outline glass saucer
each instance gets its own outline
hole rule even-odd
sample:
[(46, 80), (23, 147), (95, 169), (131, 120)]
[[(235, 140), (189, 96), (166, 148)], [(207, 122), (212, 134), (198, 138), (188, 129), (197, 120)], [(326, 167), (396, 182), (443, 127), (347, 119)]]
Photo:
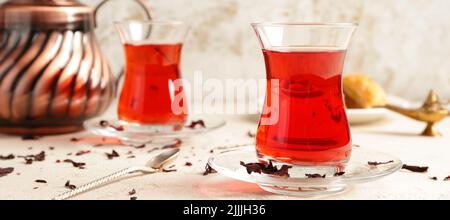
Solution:
[[(255, 146), (249, 146), (215, 154), (210, 158), (208, 164), (219, 173), (228, 177), (242, 181), (254, 183), (258, 184), (263, 189), (272, 193), (291, 196), (310, 197), (323, 196), (337, 194), (343, 192), (354, 184), (374, 181), (397, 171), (402, 168), (402, 163), (398, 158), (384, 153), (373, 151), (359, 147), (353, 147), (353, 151), (351, 159), (348, 164), (343, 175), (337, 176), (327, 176), (324, 178), (307, 178), (305, 170), (299, 169), (295, 167), (289, 170), (290, 177), (281, 177), (270, 175), (254, 173), (248, 174), (246, 168), (240, 165), (241, 161), (245, 163), (253, 163), (258, 162), (255, 149)], [(367, 163), (370, 162), (390, 162), (386, 164), (374, 166)]]
[(215, 117), (200, 117), (190, 116), (189, 120), (184, 124), (186, 125), (177, 127), (170, 125), (144, 125), (124, 122), (117, 119), (110, 119), (98, 118), (89, 120), (84, 123), (84, 128), (94, 134), (102, 136), (118, 138), (127, 143), (138, 144), (146, 143), (155, 139), (161, 140), (162, 139), (185, 138), (190, 136), (207, 132), (223, 127), (226, 123), (223, 119)]

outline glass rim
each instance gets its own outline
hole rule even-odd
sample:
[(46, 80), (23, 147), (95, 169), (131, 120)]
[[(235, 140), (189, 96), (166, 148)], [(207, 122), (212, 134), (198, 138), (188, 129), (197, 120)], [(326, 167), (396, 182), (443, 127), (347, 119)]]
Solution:
[(351, 28), (355, 28), (359, 26), (359, 24), (355, 22), (255, 22), (257, 23), (252, 23), (250, 24), (254, 27), (261, 27), (265, 26), (267, 27), (274, 26), (272, 27), (292, 26), (315, 27), (332, 27)]
[(131, 20), (115, 21), (114, 20), (114, 24), (117, 25), (126, 25), (135, 23), (135, 24), (154, 25), (159, 25), (164, 26), (162, 25), (171, 26), (175, 26), (188, 25), (189, 23), (184, 21), (178, 20), (158, 20), (160, 21), (148, 20), (130, 19)]

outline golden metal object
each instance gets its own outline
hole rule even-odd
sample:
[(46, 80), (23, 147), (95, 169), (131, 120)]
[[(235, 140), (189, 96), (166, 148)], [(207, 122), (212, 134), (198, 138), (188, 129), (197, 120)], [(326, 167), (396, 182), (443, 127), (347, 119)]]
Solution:
[(450, 116), (450, 110), (444, 107), (443, 103), (440, 100), (438, 96), (434, 90), (431, 90), (424, 104), (420, 108), (416, 109), (408, 109), (388, 104), (384, 106), (385, 108), (405, 116), (419, 121), (428, 123), (425, 129), (421, 135), (424, 136), (435, 137), (439, 137), (442, 135), (438, 130), (435, 125), (439, 122), (443, 120), (448, 116)]

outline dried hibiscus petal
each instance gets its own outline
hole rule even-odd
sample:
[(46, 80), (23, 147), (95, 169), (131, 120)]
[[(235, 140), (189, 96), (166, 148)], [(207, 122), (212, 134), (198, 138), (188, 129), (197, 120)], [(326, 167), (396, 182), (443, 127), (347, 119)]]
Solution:
[(78, 138), (71, 138), (70, 141), (73, 142), (78, 142), (82, 139)]
[(320, 178), (326, 178), (326, 173), (325, 175), (317, 174), (305, 174), (306, 177), (311, 179)]
[(212, 168), (208, 163), (205, 167), (205, 171), (204, 171), (203, 175), (206, 176), (210, 174), (217, 173), (217, 171)]
[(386, 165), (387, 164), (394, 163), (394, 162), (392, 159), (391, 161), (383, 162), (368, 162), (368, 165), (373, 166)]
[(192, 121), (190, 125), (186, 126), (191, 129), (196, 129), (198, 125), (199, 126), (203, 128), (206, 128), (205, 123), (203, 120), (199, 120), (195, 121)]
[(111, 160), (116, 157), (120, 157), (120, 155), (114, 150), (113, 149), (112, 153), (106, 153), (107, 158), (110, 160)]
[(289, 177), (289, 172), (288, 172), (292, 167), (287, 165), (283, 165), (279, 170), (275, 165), (274, 167), (272, 162), (269, 162), (269, 164), (257, 163), (249, 163), (247, 164), (243, 162), (240, 162), (241, 166), (242, 166), (246, 167), (247, 171), (248, 174), (257, 173), (261, 174), (261, 173), (283, 177)]
[(119, 125), (120, 126), (116, 126), (111, 124), (107, 121), (106, 120), (102, 120), (101, 122), (100, 120), (100, 126), (105, 128), (108, 127), (115, 129), (117, 131), (124, 131), (124, 127)]
[(71, 163), (73, 166), (73, 167), (81, 169), (85, 169), (85, 167), (86, 163), (80, 162), (76, 162), (72, 160), (68, 159), (64, 160), (63, 162), (67, 163)]
[(337, 177), (345, 175), (345, 172), (337, 172), (339, 173), (335, 173), (334, 176)]
[(65, 183), (65, 187), (69, 189), (73, 190), (77, 188), (76, 186), (70, 183), (70, 180), (69, 180)]
[(13, 172), (14, 170), (14, 168), (10, 167), (6, 168), (0, 168), (0, 177), (6, 176), (7, 175)]
[(80, 150), (82, 151), (78, 151), (75, 155), (77, 156), (81, 156), (86, 154), (90, 154), (92, 152), (89, 150)]
[(408, 170), (412, 172), (419, 173), (426, 173), (428, 171), (429, 167), (424, 167), (416, 166), (406, 165), (407, 164), (403, 165), (402, 169)]
[(42, 152), (38, 153), (40, 154), (34, 155), (34, 160), (37, 161), (44, 161), (46, 156), (45, 152), (43, 150)]
[(6, 156), (0, 155), (0, 160), (10, 160), (15, 159), (15, 155), (11, 154), (10, 154)]
[(177, 170), (175, 169), (163, 169), (162, 172), (166, 173), (177, 172)]
[(161, 149), (168, 149), (177, 148), (181, 147), (182, 143), (183, 143), (182, 140), (178, 139), (177, 140), (176, 138), (175, 143), (163, 146)]
[(29, 165), (33, 163), (34, 161), (38, 161), (40, 162), (45, 160), (46, 155), (44, 151), (40, 152), (39, 154), (33, 155), (21, 156), (17, 156), (20, 158), (24, 158), (25, 162), (25, 164)]

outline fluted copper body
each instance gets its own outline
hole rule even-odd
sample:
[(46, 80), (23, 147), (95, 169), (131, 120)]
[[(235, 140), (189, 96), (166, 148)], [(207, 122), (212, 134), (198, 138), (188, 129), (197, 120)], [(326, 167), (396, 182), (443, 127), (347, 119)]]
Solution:
[[(115, 82), (107, 61), (101, 52), (93, 32), (93, 11), (84, 6), (77, 4), (66, 4), (72, 1), (62, 1), (65, 5), (57, 5), (58, 1), (34, 1), (32, 6), (25, 0), (7, 2), (0, 11), (0, 132), (19, 134), (53, 134), (71, 132), (81, 129), (83, 121), (102, 113), (106, 110), (115, 94)], [(59, 16), (55, 19), (48, 19), (48, 26), (45, 19), (37, 20), (27, 20), (25, 15), (21, 14), (21, 18), (8, 19), (8, 11), (20, 11), (21, 6), (30, 12), (30, 18), (42, 18), (41, 5), (45, 12)], [(79, 19), (69, 19), (64, 23), (64, 11), (73, 13), (66, 18), (73, 16)], [(48, 6), (49, 2), (56, 5)]]

